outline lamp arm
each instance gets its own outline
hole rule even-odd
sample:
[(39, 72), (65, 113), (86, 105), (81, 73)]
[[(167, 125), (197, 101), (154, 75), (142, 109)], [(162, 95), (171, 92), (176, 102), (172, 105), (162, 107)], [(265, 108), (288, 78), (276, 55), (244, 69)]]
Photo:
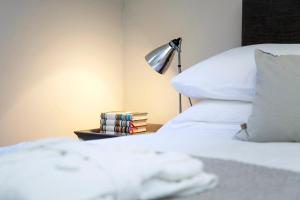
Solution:
[[(177, 51), (178, 55), (178, 73), (179, 75), (182, 71), (181, 66), (181, 52), (180, 45)], [(182, 96), (180, 92), (179, 95), (179, 113), (182, 113)]]
[[(181, 43), (176, 50), (177, 50), (178, 56), (178, 73), (179, 75), (182, 71), (181, 64)], [(182, 96), (180, 92), (179, 95), (179, 113), (182, 113)], [(191, 106), (192, 106), (192, 102), (190, 97), (188, 97), (190, 105)]]

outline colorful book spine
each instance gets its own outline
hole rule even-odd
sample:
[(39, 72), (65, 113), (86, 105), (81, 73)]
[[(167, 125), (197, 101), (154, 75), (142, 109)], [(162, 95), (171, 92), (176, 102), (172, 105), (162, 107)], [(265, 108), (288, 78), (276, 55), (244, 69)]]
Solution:
[(100, 121), (101, 125), (112, 126), (116, 126), (127, 127), (125, 126), (129, 127), (132, 126), (132, 121), (117, 120), (105, 119), (101, 119)]
[(135, 128), (128, 126), (124, 127), (118, 126), (111, 126), (101, 125), (100, 127), (100, 131), (104, 132), (106, 131), (120, 133), (129, 133), (127, 134), (133, 133), (133, 129)]
[(109, 113), (101, 113), (101, 119), (116, 120), (131, 121), (133, 119), (133, 115), (129, 113), (130, 114), (125, 114)]
[(117, 112), (113, 111), (115, 112), (109, 112), (101, 113), (100, 124), (100, 132), (107, 134), (118, 135), (127, 135), (137, 133), (146, 132), (147, 118), (147, 113), (135, 112)]

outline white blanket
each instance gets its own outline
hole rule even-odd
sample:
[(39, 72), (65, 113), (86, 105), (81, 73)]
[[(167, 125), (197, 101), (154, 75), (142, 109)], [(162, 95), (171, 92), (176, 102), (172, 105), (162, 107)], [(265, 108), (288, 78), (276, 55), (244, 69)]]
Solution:
[(216, 186), (217, 182), (217, 176), (203, 172), (202, 162), (198, 160), (181, 153), (157, 153), (148, 149), (119, 147), (115, 145), (92, 145), (82, 142), (78, 142), (67, 140), (51, 140), (33, 143), (22, 149), (14, 153), (7, 154), (0, 156), (0, 199), (10, 200), (15, 199), (46, 200), (50, 199), (63, 200), (70, 199), (74, 200), (78, 199), (82, 200), (87, 199), (120, 199), (124, 200), (143, 199), (151, 199), (165, 197), (174, 197), (188, 195), (198, 193)]

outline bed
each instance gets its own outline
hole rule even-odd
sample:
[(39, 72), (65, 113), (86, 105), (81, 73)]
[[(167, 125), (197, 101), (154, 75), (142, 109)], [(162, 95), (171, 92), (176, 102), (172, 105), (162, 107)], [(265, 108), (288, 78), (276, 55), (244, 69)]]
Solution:
[[(176, 152), (188, 154), (193, 158), (203, 162), (205, 171), (218, 176), (218, 185), (196, 194), (183, 196), (167, 195), (168, 199), (226, 200), (299, 200), (300, 196), (300, 143), (292, 142), (270, 142), (266, 143), (248, 142), (232, 139), (240, 129), (240, 123), (244, 121), (245, 115), (250, 115), (251, 103), (230, 103), (221, 103), (217, 100), (216, 102), (201, 103), (171, 120), (166, 124), (155, 134), (130, 137), (122, 137), (111, 139), (82, 142), (87, 145), (100, 149), (108, 146), (123, 149), (150, 149), (156, 152)], [(248, 45), (266, 43), (300, 43), (300, 3), (296, 0), (274, 1), (268, 0), (243, 0), (243, 21), (242, 42), (244, 46)], [(13, 154), (31, 145), (31, 141), (13, 146), (0, 148), (0, 156)], [(126, 199), (126, 195), (120, 196), (106, 199)], [(17, 196), (10, 196), (10, 199), (23, 199)], [(268, 50), (269, 46), (261, 46)], [(0, 188), (0, 196), (3, 191)], [(92, 199), (103, 199), (96, 197)], [(230, 123), (226, 122), (230, 118)], [(58, 195), (56, 199), (60, 199)]]

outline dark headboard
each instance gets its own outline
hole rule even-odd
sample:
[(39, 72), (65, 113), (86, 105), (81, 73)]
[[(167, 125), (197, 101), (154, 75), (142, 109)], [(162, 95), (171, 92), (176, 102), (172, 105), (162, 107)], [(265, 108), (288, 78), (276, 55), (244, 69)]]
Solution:
[(243, 4), (242, 45), (247, 45), (263, 43), (300, 43), (300, 0), (243, 0)]

